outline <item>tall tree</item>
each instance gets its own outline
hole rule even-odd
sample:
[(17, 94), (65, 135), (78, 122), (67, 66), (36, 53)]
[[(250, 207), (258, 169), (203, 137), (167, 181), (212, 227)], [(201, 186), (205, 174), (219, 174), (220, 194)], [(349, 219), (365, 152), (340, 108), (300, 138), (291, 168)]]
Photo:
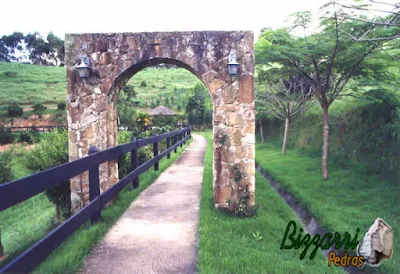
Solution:
[(22, 44), (24, 37), (23, 33), (17, 32), (12, 33), (14, 34), (8, 35), (3, 35), (0, 39), (0, 61), (7, 62), (13, 61), (17, 61), (20, 59), (19, 58), (15, 56), (16, 50), (20, 50), (19, 51), (23, 50)]
[[(46, 65), (50, 64), (59, 66), (64, 64), (65, 52), (64, 45), (64, 41), (56, 36), (51, 31), (47, 36), (46, 40), (41, 37), (40, 34), (36, 32), (25, 35), (19, 32), (15, 32), (10, 35), (3, 35), (0, 39), (0, 61), (4, 61), (8, 62), (13, 61), (19, 61), (28, 58), (32, 63), (37, 64)], [(17, 51), (19, 51), (20, 56), (16, 55)], [(28, 56), (25, 56), (27, 52)]]
[[(352, 34), (353, 33), (347, 33), (354, 41), (367, 41), (372, 42), (380, 40), (392, 40), (400, 38), (400, 2), (397, 3), (383, 0), (353, 0), (352, 2), (341, 0), (332, 0), (323, 6), (327, 12), (327, 16), (337, 16), (341, 21), (345, 21), (349, 20), (354, 21), (358, 21), (363, 23), (367, 23), (368, 27), (364, 32)], [(376, 14), (371, 19), (366, 16), (370, 14)]]
[[(348, 35), (342, 34), (338, 29), (340, 23), (341, 29), (358, 33), (363, 33), (369, 27), (365, 23), (357, 21), (340, 22), (337, 16), (325, 18), (321, 21), (321, 31), (304, 37), (293, 37), (288, 29), (281, 29), (274, 31), (266, 28), (262, 33), (256, 46), (256, 63), (261, 64), (268, 64), (273, 67), (267, 73), (276, 73), (284, 76), (292, 74), (299, 74), (309, 80), (322, 111), (323, 138), (322, 157), (322, 175), (324, 179), (328, 180), (329, 123), (328, 125), (329, 108), (337, 97), (344, 96), (343, 91), (350, 79), (361, 76), (379, 77), (382, 72), (384, 64), (377, 62), (369, 62), (373, 57), (379, 55), (378, 49), (384, 45), (384, 39), (373, 43), (355, 43)], [(308, 12), (295, 13), (294, 28), (299, 27), (303, 28), (305, 34), (308, 30), (312, 15)], [(263, 74), (262, 70), (258, 73)]]
[(258, 110), (265, 110), (265, 112), (273, 115), (279, 119), (285, 121), (284, 134), (282, 148), (282, 154), (285, 156), (287, 145), (290, 123), (295, 116), (303, 112), (311, 106), (312, 106), (311, 99), (313, 95), (313, 89), (308, 80), (302, 76), (294, 76), (289, 79), (281, 79), (280, 83), (276, 84), (268, 84), (266, 90), (262, 92), (257, 91), (256, 102)]

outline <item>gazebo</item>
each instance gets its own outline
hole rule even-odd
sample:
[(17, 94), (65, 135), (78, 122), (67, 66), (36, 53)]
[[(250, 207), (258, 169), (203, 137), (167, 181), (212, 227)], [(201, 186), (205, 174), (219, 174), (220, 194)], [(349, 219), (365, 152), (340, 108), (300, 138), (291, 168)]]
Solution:
[(159, 106), (155, 108), (151, 110), (150, 110), (149, 114), (155, 117), (160, 116), (158, 115), (167, 116), (176, 116), (176, 113), (168, 108), (164, 106)]
[(180, 124), (181, 121), (176, 121), (176, 117), (179, 115), (170, 109), (164, 106), (159, 106), (149, 111), (149, 114), (154, 117), (153, 118), (155, 124), (162, 125), (176, 125), (176, 123)]

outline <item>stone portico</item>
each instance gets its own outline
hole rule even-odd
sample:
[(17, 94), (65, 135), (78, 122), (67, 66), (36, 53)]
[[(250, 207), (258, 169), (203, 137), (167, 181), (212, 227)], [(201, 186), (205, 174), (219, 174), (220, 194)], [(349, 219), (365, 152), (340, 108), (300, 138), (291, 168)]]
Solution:
[[(255, 116), (254, 93), (254, 39), (252, 31), (202, 31), (198, 32), (120, 33), (90, 34), (66, 34), (65, 42), (68, 100), (67, 104), (70, 160), (75, 160), (88, 155), (89, 146), (93, 145), (102, 150), (117, 145), (117, 130), (116, 105), (120, 91), (131, 77), (144, 68), (162, 63), (174, 64), (190, 71), (202, 81), (208, 89), (213, 103), (213, 124), (214, 140), (213, 181), (214, 200), (217, 207), (227, 207), (227, 200), (236, 200), (240, 186), (249, 185), (250, 194), (249, 205), (254, 205), (255, 175)], [(89, 198), (88, 185), (88, 172), (71, 179), (71, 189), (74, 211), (87, 203)], [(116, 161), (111, 161), (100, 166), (100, 188), (102, 193), (118, 181), (118, 170)], [(81, 79), (74, 69), (82, 55), (88, 56), (92, 70), (88, 79)], [(240, 65), (237, 78), (232, 80), (227, 70), (228, 56), (232, 49), (236, 50), (238, 61)], [(239, 167), (245, 176), (239, 183), (235, 182), (234, 165)]]

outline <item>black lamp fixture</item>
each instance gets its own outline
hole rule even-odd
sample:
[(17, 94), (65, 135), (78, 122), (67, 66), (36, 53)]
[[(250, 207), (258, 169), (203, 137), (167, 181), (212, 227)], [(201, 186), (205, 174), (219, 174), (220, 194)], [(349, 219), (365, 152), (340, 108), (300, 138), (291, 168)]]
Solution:
[(233, 80), (236, 78), (239, 66), (239, 64), (236, 59), (236, 50), (232, 49), (230, 52), (229, 56), (228, 71)]
[(80, 59), (80, 64), (76, 66), (76, 70), (77, 70), (80, 77), (81, 78), (88, 78), (90, 74), (90, 61), (88, 57), (86, 56), (81, 56)]

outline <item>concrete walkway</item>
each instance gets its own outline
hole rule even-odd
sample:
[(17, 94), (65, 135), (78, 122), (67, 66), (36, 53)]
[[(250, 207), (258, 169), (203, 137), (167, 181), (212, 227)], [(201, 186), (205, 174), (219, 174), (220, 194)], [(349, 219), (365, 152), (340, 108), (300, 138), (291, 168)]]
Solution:
[(87, 258), (80, 273), (94, 274), (143, 273), (149, 274), (156, 273), (196, 273), (196, 266), (198, 239), (199, 206), (203, 173), (203, 162), (206, 146), (206, 141), (204, 137), (197, 135), (193, 135), (193, 141), (177, 161), (161, 174), (159, 178), (144, 191), (140, 195), (130, 206)]

